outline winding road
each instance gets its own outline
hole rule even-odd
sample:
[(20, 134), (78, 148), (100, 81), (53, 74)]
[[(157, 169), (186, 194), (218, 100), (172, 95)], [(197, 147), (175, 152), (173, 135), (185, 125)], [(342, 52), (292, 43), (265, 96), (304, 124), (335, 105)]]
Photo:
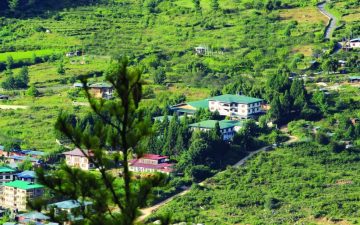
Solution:
[(337, 21), (336, 17), (330, 13), (331, 12), (326, 11), (325, 7), (328, 2), (326, 1), (317, 5), (319, 11), (324, 15), (329, 18), (330, 22), (329, 20), (330, 24), (327, 27), (325, 31), (325, 37), (326, 39), (330, 39), (332, 36), (333, 31), (336, 29), (336, 25)]

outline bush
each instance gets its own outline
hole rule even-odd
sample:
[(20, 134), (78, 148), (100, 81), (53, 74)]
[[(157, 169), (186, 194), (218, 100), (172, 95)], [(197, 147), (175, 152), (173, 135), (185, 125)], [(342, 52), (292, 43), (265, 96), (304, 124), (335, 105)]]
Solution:
[(190, 171), (190, 174), (194, 181), (197, 182), (201, 181), (211, 176), (212, 176), (212, 174), (211, 170), (208, 166), (202, 165), (195, 165), (197, 166), (193, 166)]

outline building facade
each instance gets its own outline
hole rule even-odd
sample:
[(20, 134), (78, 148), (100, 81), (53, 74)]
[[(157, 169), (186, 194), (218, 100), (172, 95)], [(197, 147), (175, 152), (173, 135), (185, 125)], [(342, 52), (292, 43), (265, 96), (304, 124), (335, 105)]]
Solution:
[(129, 170), (135, 172), (148, 172), (150, 173), (155, 172), (159, 172), (168, 174), (172, 172), (173, 170), (173, 165), (172, 163), (168, 163), (168, 156), (162, 156), (154, 154), (144, 154), (142, 157), (131, 160), (129, 166)]
[(250, 118), (257, 114), (262, 113), (262, 109), (261, 106), (263, 101), (262, 99), (254, 98), (242, 95), (232, 95), (228, 94), (226, 95), (216, 96), (209, 99), (209, 110), (212, 112), (218, 111), (220, 115), (224, 116), (228, 116), (232, 118)]
[(0, 185), (1, 185), (7, 182), (13, 181), (15, 172), (16, 171), (12, 169), (7, 167), (0, 167)]
[(205, 132), (211, 131), (211, 130), (215, 129), (216, 125), (216, 123), (220, 123), (219, 124), (221, 135), (224, 141), (228, 141), (232, 139), (234, 137), (235, 133), (239, 131), (243, 125), (243, 122), (239, 121), (231, 120), (223, 120), (219, 121), (213, 120), (205, 120), (207, 121), (202, 121), (198, 123), (191, 124), (189, 125), (190, 129), (195, 130), (199, 130)]
[(28, 199), (32, 199), (43, 196), (44, 190), (44, 189), (42, 185), (27, 182), (18, 180), (10, 182), (4, 184), (2, 196), (2, 207), (14, 210), (25, 211)]
[(90, 162), (87, 156), (87, 155), (91, 157), (93, 156), (93, 153), (91, 151), (85, 150), (83, 151), (87, 154), (85, 156), (84, 153), (79, 149), (77, 148), (73, 150), (63, 153), (63, 155), (65, 155), (66, 164), (71, 167), (74, 167), (79, 168), (84, 170), (88, 170), (93, 169), (95, 168), (93, 163)]
[(96, 83), (98, 84), (93, 84), (89, 85), (89, 90), (92, 95), (96, 98), (100, 98), (109, 99), (113, 98), (113, 88), (110, 84), (102, 83)]

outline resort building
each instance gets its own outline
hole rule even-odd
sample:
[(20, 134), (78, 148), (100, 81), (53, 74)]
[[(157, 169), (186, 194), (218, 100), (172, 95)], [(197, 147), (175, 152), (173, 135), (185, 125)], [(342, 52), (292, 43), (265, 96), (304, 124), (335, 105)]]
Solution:
[(93, 169), (95, 168), (93, 163), (90, 162), (87, 156), (93, 157), (93, 153), (92, 152), (87, 150), (82, 150), (84, 151), (86, 155), (84, 155), (84, 153), (79, 149), (77, 148), (73, 150), (63, 153), (64, 156), (65, 154), (66, 160), (66, 164), (71, 167), (74, 167), (79, 168), (84, 170), (88, 170)]
[(24, 211), (26, 210), (27, 200), (29, 199), (33, 199), (39, 197), (43, 195), (44, 189), (42, 185), (32, 183), (18, 180), (10, 182), (4, 184), (2, 196), (2, 203), (1, 205), (5, 208), (11, 209), (14, 210)]
[(219, 121), (215, 120), (205, 120), (207, 121), (203, 121), (189, 125), (190, 129), (194, 130), (198, 130), (206, 132), (213, 130), (216, 126), (216, 123), (219, 123), (220, 129), (220, 131), (222, 135), (223, 140), (227, 141), (232, 139), (234, 137), (235, 133), (239, 131), (243, 125), (243, 121), (227, 120), (223, 120)]
[(135, 172), (150, 172), (148, 173), (155, 172), (159, 172), (168, 174), (172, 172), (174, 168), (172, 168), (174, 164), (170, 163), (168, 163), (168, 156), (164, 156), (153, 154), (145, 154), (141, 157), (136, 159), (131, 160), (129, 166), (129, 170)]
[(220, 115), (224, 116), (228, 116), (234, 118), (249, 118), (257, 114), (262, 113), (261, 107), (263, 100), (261, 99), (246, 96), (242, 95), (233, 95), (227, 94), (225, 95), (215, 96), (209, 99), (209, 110), (212, 112), (218, 111)]

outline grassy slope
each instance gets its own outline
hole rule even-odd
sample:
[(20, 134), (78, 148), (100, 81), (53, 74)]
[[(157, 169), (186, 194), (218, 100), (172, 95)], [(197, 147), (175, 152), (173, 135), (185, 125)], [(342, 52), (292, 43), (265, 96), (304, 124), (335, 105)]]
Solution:
[[(191, 221), (209, 224), (323, 224), (324, 220), (328, 224), (333, 224), (328, 220), (339, 221), (344, 221), (340, 224), (355, 224), (360, 215), (360, 206), (358, 196), (360, 192), (358, 174), (360, 170), (358, 152), (345, 152), (338, 154), (333, 153), (325, 147), (319, 147), (315, 145), (305, 144), (290, 148), (282, 148), (270, 153), (262, 153), (248, 162), (244, 168), (230, 169), (210, 179), (204, 187), (195, 188), (188, 194), (173, 201), (159, 211), (158, 213), (171, 212), (175, 221)], [(268, 204), (270, 199), (276, 199), (273, 205)]]

